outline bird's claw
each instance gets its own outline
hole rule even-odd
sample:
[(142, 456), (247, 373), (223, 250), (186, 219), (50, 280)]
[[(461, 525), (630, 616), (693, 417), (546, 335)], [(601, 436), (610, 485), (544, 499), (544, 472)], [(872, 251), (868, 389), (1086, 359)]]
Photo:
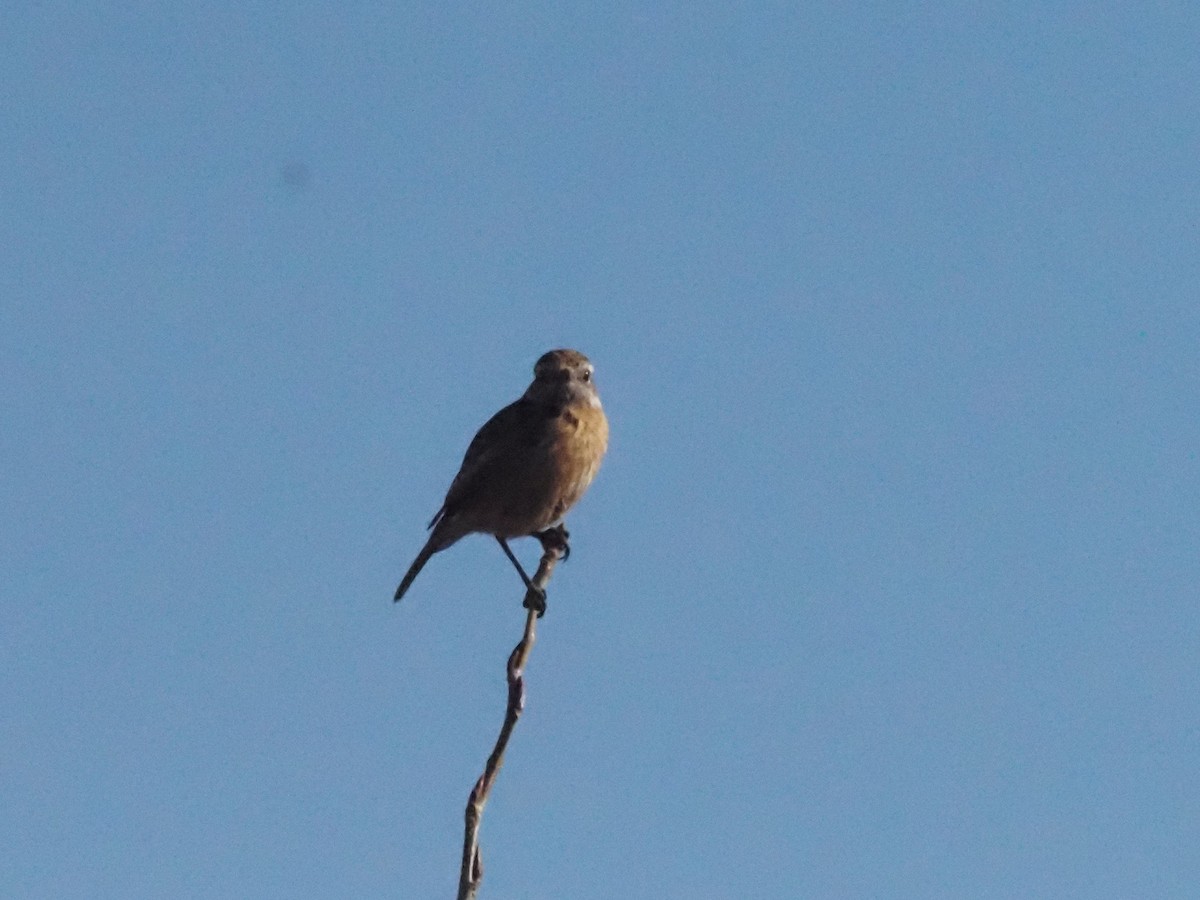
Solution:
[(530, 586), (527, 591), (523, 601), (523, 608), (536, 612), (538, 618), (544, 617), (546, 610), (546, 605), (547, 595), (545, 589), (534, 586)]
[(559, 525), (541, 532), (536, 535), (546, 551), (556, 550), (560, 555), (560, 561), (564, 562), (569, 558), (571, 550), (569, 543), (569, 533), (564, 525)]

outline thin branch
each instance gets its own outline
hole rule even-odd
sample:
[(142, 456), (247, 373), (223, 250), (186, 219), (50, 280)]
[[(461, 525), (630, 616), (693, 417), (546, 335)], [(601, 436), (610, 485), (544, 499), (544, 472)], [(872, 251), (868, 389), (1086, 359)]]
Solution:
[(568, 552), (564, 533), (559, 539), (550, 534), (542, 539), (544, 552), (532, 583), (542, 596), (530, 589), (525, 598), (527, 613), (523, 636), (510, 655), (506, 669), (508, 693), (505, 717), (494, 747), (480, 776), (471, 792), (465, 811), (465, 829), (457, 900), (474, 900), (483, 876), (483, 870), (479, 842), (479, 831), (484, 807), (499, 773), (511, 734), (524, 708), (525, 698), (523, 673), (536, 639), (536, 624), (540, 610), (544, 612), (544, 592), (555, 566)]

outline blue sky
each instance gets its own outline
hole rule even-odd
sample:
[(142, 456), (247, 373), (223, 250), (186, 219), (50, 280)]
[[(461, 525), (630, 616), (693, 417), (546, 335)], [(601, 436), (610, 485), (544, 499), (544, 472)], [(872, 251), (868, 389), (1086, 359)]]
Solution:
[(1199, 356), (1200, 14), (1193, 4), (1027, 3), (660, 4), (100, 3), (14, 4), (0, 16), (0, 417), (0, 796), (0, 895), (19, 897), (449, 897), (456, 883), (463, 806), (501, 721), (504, 659), (521, 632), (520, 584), (493, 543), (475, 537), (434, 558), (399, 607), (390, 599), (477, 426), (521, 392), (541, 351), (571, 345), (591, 355), (613, 428), (609, 459), (571, 520), (575, 554), (556, 574), (529, 673), (529, 702), (483, 824), (484, 898), (1189, 897), (1200, 880), (1200, 611)]

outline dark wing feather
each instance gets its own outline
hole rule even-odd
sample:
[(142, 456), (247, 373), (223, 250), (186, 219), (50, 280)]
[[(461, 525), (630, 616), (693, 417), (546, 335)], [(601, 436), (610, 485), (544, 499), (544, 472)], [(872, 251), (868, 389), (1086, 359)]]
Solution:
[(522, 447), (521, 441), (536, 441), (542, 429), (535, 427), (535, 421), (553, 417), (558, 412), (553, 406), (540, 403), (522, 397), (499, 411), (480, 428), (467, 449), (461, 466), (448, 491), (442, 508), (430, 524), (432, 528), (443, 516), (452, 515), (463, 502), (472, 495), (497, 460), (529, 448)]

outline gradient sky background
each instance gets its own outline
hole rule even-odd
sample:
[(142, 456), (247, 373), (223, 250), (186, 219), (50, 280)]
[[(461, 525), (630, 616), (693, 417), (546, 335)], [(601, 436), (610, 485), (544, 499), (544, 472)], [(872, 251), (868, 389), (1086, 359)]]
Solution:
[(556, 574), (529, 672), (529, 702), (483, 824), (484, 899), (1194, 897), (1200, 880), (1200, 363), (1200, 10), (1195, 3), (473, 3), (9, 3), (0, 17), (0, 573), (0, 896), (19, 898), (434, 898), (454, 895), (464, 803), (502, 719), (504, 659), (522, 631), (521, 586), (494, 544), (476, 537), (433, 559), (401, 606), (390, 602), (475, 428), (522, 391), (542, 350), (574, 345), (593, 357), (614, 433), (606, 468), (571, 520), (575, 555)]

